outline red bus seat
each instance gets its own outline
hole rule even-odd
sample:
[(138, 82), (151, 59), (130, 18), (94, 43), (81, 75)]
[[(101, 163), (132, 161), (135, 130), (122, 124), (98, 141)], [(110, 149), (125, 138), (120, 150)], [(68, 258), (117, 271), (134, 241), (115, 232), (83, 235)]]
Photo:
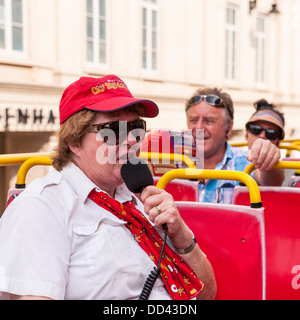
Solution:
[(259, 300), (265, 298), (265, 281), (264, 232), (263, 209), (253, 209), (249, 207), (208, 203), (192, 202), (176, 202), (180, 213), (186, 223), (194, 233), (199, 245), (211, 263), (214, 270), (217, 283), (217, 300)]
[[(300, 189), (287, 187), (260, 187), (261, 196), (264, 208), (266, 245), (266, 299), (300, 299), (300, 279), (299, 275), (300, 271), (296, 268), (300, 266), (300, 239), (299, 235), (300, 217), (300, 212), (299, 208), (300, 202)], [(234, 191), (233, 203), (238, 205), (249, 204), (249, 194), (246, 187), (236, 187)]]
[[(166, 191), (172, 195), (175, 201), (199, 201), (199, 183), (198, 181), (194, 181), (183, 179), (175, 179), (168, 183), (168, 184), (165, 189)], [(155, 186), (161, 177), (154, 176), (154, 184)]]

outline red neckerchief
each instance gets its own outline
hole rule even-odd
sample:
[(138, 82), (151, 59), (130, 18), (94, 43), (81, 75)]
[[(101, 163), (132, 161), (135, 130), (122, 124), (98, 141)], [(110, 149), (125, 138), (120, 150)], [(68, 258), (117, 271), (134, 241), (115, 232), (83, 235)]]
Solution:
[[(126, 226), (133, 234), (135, 239), (141, 247), (147, 254), (150, 258), (157, 266), (163, 241), (159, 234), (151, 224), (139, 210), (138, 211), (132, 201), (123, 204), (107, 195), (96, 188), (89, 193), (89, 198), (101, 207), (109, 211), (122, 220), (127, 222)], [(166, 244), (161, 262), (161, 276), (168, 292), (173, 300), (188, 300), (197, 296), (202, 290), (204, 285), (197, 277), (195, 273), (185, 261)]]

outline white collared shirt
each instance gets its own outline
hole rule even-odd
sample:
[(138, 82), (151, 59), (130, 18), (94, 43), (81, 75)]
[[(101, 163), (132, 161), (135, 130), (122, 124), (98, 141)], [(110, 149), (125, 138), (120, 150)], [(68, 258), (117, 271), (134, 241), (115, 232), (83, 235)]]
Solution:
[[(8, 298), (8, 294), (42, 296), (54, 299), (83, 300), (90, 300), (137, 299), (148, 276), (155, 265), (134, 239), (130, 231), (124, 226), (125, 222), (121, 221), (111, 213), (100, 207), (88, 198), (89, 192), (97, 186), (74, 164), (70, 164), (60, 172), (53, 170), (45, 178), (36, 180), (10, 204), (0, 220), (0, 299)], [(139, 210), (143, 212), (143, 204), (123, 185), (116, 189), (115, 199), (121, 202), (125, 202), (134, 199)], [(149, 299), (171, 299), (159, 277)]]

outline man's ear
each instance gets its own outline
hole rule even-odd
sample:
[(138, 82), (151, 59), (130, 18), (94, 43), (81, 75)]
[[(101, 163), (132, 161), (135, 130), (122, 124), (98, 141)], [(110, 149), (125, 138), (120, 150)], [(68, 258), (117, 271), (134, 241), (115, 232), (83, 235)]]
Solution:
[(226, 138), (227, 140), (230, 136), (232, 132), (233, 125), (233, 121), (232, 119), (226, 131), (225, 136), (226, 134)]

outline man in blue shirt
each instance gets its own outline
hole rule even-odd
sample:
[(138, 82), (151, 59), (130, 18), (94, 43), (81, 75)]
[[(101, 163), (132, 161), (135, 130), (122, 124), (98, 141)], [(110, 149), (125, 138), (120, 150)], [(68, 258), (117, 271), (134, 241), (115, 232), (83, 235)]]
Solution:
[[(256, 169), (253, 174), (254, 178), (259, 185), (268, 186), (275, 185), (280, 186), (284, 179), (284, 170), (272, 169), (273, 165), (279, 161), (281, 155), (279, 148), (268, 140), (259, 138), (252, 145), (248, 152), (232, 147), (226, 142), (232, 131), (234, 114), (233, 103), (231, 98), (228, 94), (217, 88), (205, 88), (197, 90), (193, 96), (186, 102), (186, 111), (188, 128), (195, 134), (197, 129), (204, 129), (204, 169), (232, 170), (239, 171), (243, 171), (247, 165), (251, 162), (255, 164)], [(234, 181), (218, 180), (206, 180), (199, 188), (199, 200), (205, 202), (232, 203), (233, 189), (238, 183)]]

